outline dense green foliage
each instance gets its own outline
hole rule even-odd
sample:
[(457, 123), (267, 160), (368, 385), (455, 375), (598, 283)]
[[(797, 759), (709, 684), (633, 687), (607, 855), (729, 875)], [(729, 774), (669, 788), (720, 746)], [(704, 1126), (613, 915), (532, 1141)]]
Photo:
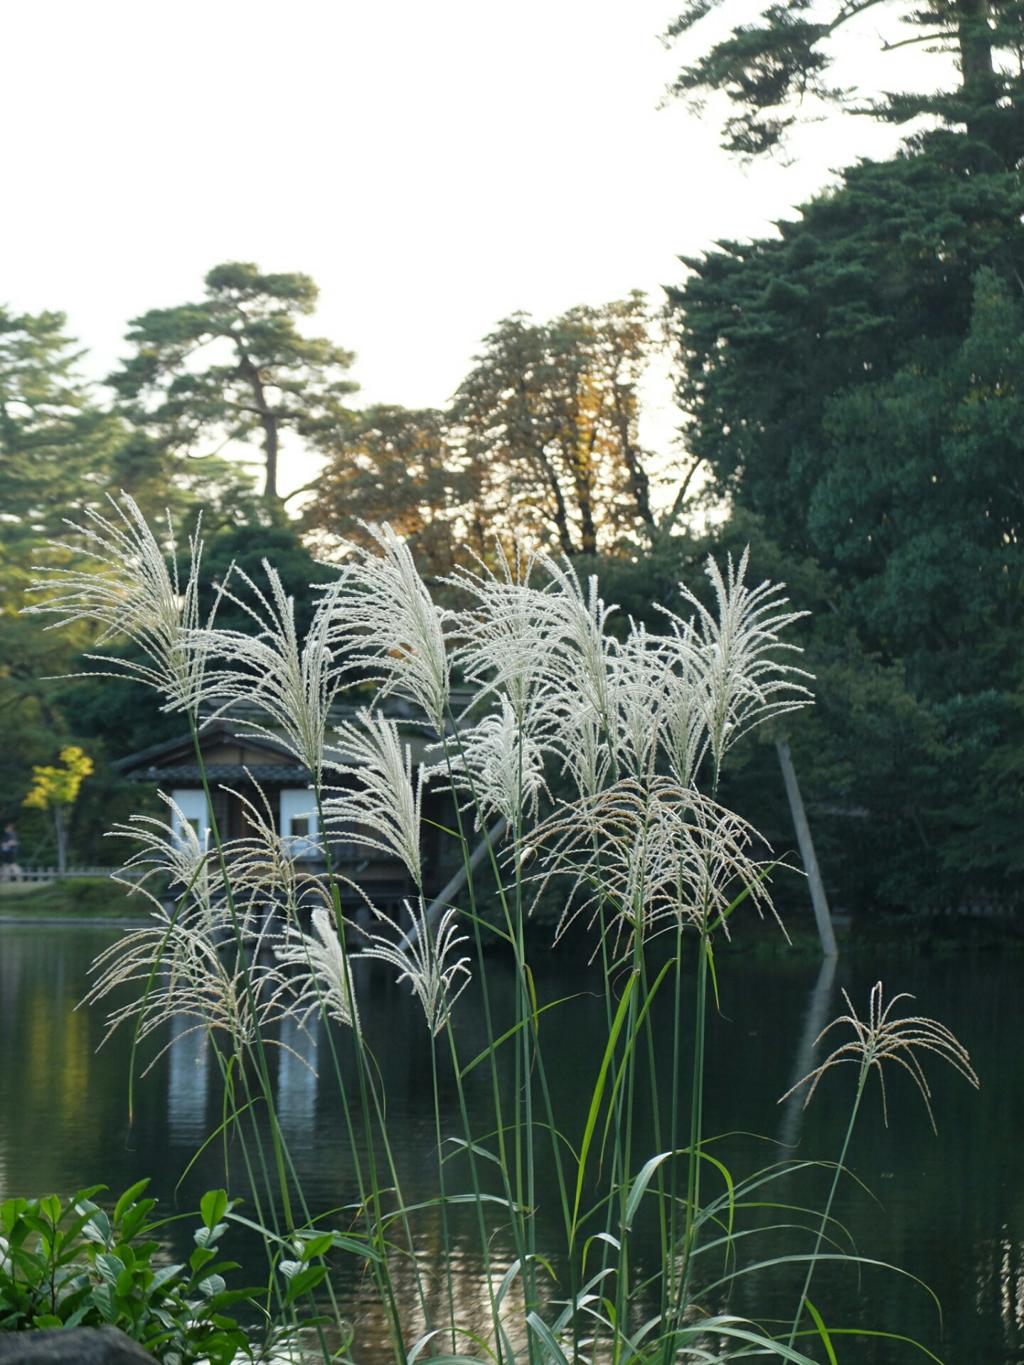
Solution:
[(150, 1218), (157, 1201), (142, 1197), (149, 1180), (140, 1181), (124, 1193), (109, 1213), (95, 1201), (103, 1186), (91, 1187), (63, 1200), (54, 1195), (36, 1199), (12, 1198), (0, 1205), (0, 1330), (7, 1332), (29, 1329), (116, 1326), (160, 1360), (185, 1365), (201, 1361), (224, 1365), (240, 1357), (253, 1358), (246, 1334), (224, 1310), (252, 1297), (254, 1290), (227, 1288), (224, 1276), (239, 1269), (237, 1263), (218, 1259), (220, 1242), (229, 1225), (221, 1219), (230, 1206), (224, 1191), (212, 1191), (203, 1197), (201, 1220), (188, 1264), (168, 1264), (163, 1255), (161, 1223)]
[[(711, 38), (681, 69), (672, 91), (699, 107), (708, 96), (719, 92), (729, 99), (732, 111), (722, 130), (726, 148), (749, 157), (775, 149), (799, 120), (820, 114), (823, 106), (841, 106), (902, 125), (922, 115), (947, 127), (966, 127), (970, 138), (1007, 165), (1018, 162), (1024, 128), (1024, 74), (1020, 65), (1022, 10), (1019, 0), (835, 0), (799, 0), (765, 5), (753, 23), (748, 8), (732, 0), (691, 0), (667, 30), (670, 40), (702, 34), (704, 20), (713, 15), (740, 22), (723, 35)], [(949, 87), (947, 59), (933, 88), (891, 91), (883, 55), (907, 47), (920, 47), (930, 54), (950, 55), (959, 78)], [(843, 85), (836, 67), (855, 30), (872, 38), (879, 54), (878, 73), (887, 92), (871, 100)]]
[(69, 827), (73, 861), (104, 862), (100, 836), (110, 822), (125, 815), (140, 794), (119, 781), (106, 761), (176, 730), (173, 719), (154, 724), (129, 693), (113, 690), (101, 700), (96, 685), (79, 679), (56, 682), (59, 675), (81, 671), (80, 656), (94, 639), (88, 625), (56, 636), (45, 631), (35, 619), (21, 616), (37, 550), (48, 542), (65, 542), (71, 555), (67, 523), (107, 507), (106, 492), (124, 488), (156, 519), (167, 509), (181, 525), (190, 523), (201, 507), (207, 529), (215, 533), (258, 523), (261, 514), (249, 480), (236, 465), (219, 457), (186, 461), (118, 413), (80, 374), (81, 353), (65, 329), (65, 318), (59, 313), (15, 314), (0, 308), (0, 722), (5, 742), (0, 747), (0, 818), (19, 824), (22, 862), (54, 863), (57, 852), (50, 818), (21, 809), (35, 765), (51, 765), (64, 745), (80, 742), (97, 761), (97, 772)]
[[(1024, 620), (1024, 288), (1024, 186), (1003, 133), (1019, 99), (1018, 78), (1003, 74), (983, 88), (963, 54), (974, 20), (960, 31), (960, 104), (941, 115), (945, 122), (887, 163), (859, 162), (769, 239), (725, 243), (703, 258), (687, 260), (688, 278), (671, 293), (683, 365), (679, 394), (691, 447), (732, 512), (719, 537), (726, 543), (755, 541), (755, 563), (805, 586), (799, 601), (816, 612), (806, 640), (819, 682), (817, 711), (794, 728), (794, 744), (825, 841), (824, 865), (841, 900), (906, 906), (1015, 897), (1022, 856), (1024, 673), (1018, 644)], [(987, 5), (989, 57), (1024, 35), (1019, 6)], [(927, 26), (978, 6), (927, 6), (917, 17)], [(891, 109), (911, 107), (894, 95)]]
[[(300, 630), (339, 536), (362, 540), (361, 521), (389, 521), (407, 538), (427, 575), (448, 573), (464, 545), (483, 555), (514, 528), (581, 561), (599, 563), (611, 599), (658, 630), (652, 601), (670, 601), (679, 578), (692, 580), (706, 549), (753, 549), (754, 571), (785, 579), (814, 622), (800, 627), (818, 683), (818, 708), (790, 733), (830, 888), (839, 903), (907, 906), (1015, 895), (1024, 771), (1024, 670), (1020, 664), (1024, 317), (1024, 185), (1002, 137), (1017, 87), (998, 61), (1010, 38), (1011, 6), (989, 6), (996, 116), (985, 123), (983, 90), (962, 69), (961, 96), (973, 100), (970, 126), (932, 104), (938, 125), (889, 162), (860, 162), (767, 239), (728, 242), (686, 262), (686, 282), (669, 291), (681, 361), (678, 393), (690, 461), (727, 514), (699, 535), (682, 520), (689, 477), (663, 492), (638, 434), (641, 371), (653, 345), (643, 296), (541, 322), (516, 314), (493, 329), (447, 411), (380, 406), (348, 411), (350, 353), (298, 330), (317, 299), (312, 280), (230, 263), (208, 273), (203, 301), (145, 313), (130, 326), (133, 354), (113, 378), (113, 404), (78, 378), (78, 354), (59, 314), (0, 315), (0, 435), (4, 516), (0, 521), (0, 706), (3, 818), (19, 821), (23, 861), (53, 860), (46, 823), (20, 809), (33, 765), (52, 763), (63, 744), (81, 743), (98, 764), (72, 826), (72, 861), (104, 862), (103, 830), (143, 796), (120, 781), (109, 761), (181, 731), (173, 714), (157, 717), (129, 685), (78, 678), (46, 683), (92, 643), (87, 627), (55, 637), (19, 614), (33, 550), (122, 486), (153, 516), (166, 506), (183, 527), (203, 508), (209, 578), (221, 583), (233, 564), (258, 577), (261, 559), (272, 558), (297, 601)], [(771, 744), (753, 741), (742, 756), (743, 805), (784, 848), (793, 842)], [(293, 521), (276, 494), (276, 458), (289, 433), (326, 457)], [(267, 474), (261, 499), (237, 462), (212, 451), (259, 443)], [(754, 61), (743, 47), (706, 53), (705, 89), (731, 88), (720, 63)], [(764, 89), (735, 79), (749, 114), (774, 118)], [(832, 60), (835, 26), (792, 60)], [(764, 44), (798, 16), (770, 11)], [(783, 105), (795, 88), (795, 68), (779, 69)], [(226, 600), (223, 623), (244, 627), (243, 613)]]

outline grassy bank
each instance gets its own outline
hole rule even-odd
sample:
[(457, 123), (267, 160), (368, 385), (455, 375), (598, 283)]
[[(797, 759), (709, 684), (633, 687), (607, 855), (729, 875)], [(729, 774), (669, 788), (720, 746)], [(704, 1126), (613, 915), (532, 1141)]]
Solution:
[(114, 918), (137, 917), (145, 914), (146, 902), (138, 896), (129, 897), (122, 887), (107, 878), (70, 878), (49, 883), (28, 883), (10, 882), (0, 883), (0, 919), (11, 917), (64, 916), (80, 918)]

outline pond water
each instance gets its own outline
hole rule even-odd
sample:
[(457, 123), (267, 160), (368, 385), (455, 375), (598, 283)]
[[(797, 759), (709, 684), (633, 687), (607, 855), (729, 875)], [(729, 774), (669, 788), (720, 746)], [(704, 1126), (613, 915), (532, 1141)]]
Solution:
[[(829, 1075), (807, 1113), (776, 1099), (811, 1062), (810, 1041), (819, 1026), (840, 1011), (844, 985), (862, 1013), (871, 984), (882, 975), (888, 990), (914, 991), (921, 1012), (941, 1019), (965, 1042), (983, 1082), (979, 1094), (943, 1067), (930, 1067), (938, 1137), (912, 1087), (892, 1077), (888, 1129), (873, 1090), (855, 1134), (848, 1163), (872, 1193), (847, 1183), (836, 1210), (864, 1255), (899, 1265), (931, 1286), (942, 1303), (941, 1324), (930, 1298), (912, 1280), (875, 1270), (822, 1272), (814, 1296), (832, 1325), (889, 1329), (916, 1337), (945, 1361), (1024, 1362), (1024, 1097), (1019, 1082), (1024, 1021), (1024, 959), (995, 954), (936, 959), (918, 957), (890, 966), (865, 954), (839, 963), (834, 975), (805, 960), (754, 960), (728, 948), (719, 962), (722, 1013), (712, 1026), (706, 1132), (730, 1133), (714, 1149), (738, 1176), (788, 1153), (829, 1161), (837, 1158), (849, 1110), (849, 1076)], [(69, 922), (0, 924), (0, 1196), (63, 1192), (101, 1181), (116, 1193), (146, 1175), (165, 1212), (195, 1207), (202, 1189), (224, 1183), (224, 1152), (214, 1142), (175, 1192), (180, 1175), (221, 1116), (220, 1082), (207, 1047), (194, 1036), (182, 1038), (136, 1087), (134, 1121), (128, 1122), (130, 1038), (118, 1034), (98, 1052), (104, 1022), (98, 1011), (77, 1010), (90, 960), (122, 929)], [(422, 1022), (405, 994), (376, 971), (359, 985), (365, 1030), (384, 1074), (396, 1160), (408, 1203), (433, 1194), (430, 1055)], [(319, 1076), (289, 1050), (271, 1050), (273, 1077), (284, 1134), (311, 1208), (319, 1210), (351, 1204), (356, 1190), (327, 1047), (296, 1032), (283, 1039), (318, 1067)], [(603, 1008), (585, 964), (537, 948), (533, 954), (541, 1001), (578, 996), (542, 1021), (548, 1077), (567, 1127), (580, 1130), (596, 1068)], [(473, 1209), (451, 1212), (457, 1312), (484, 1324), (486, 1299)], [(341, 1270), (336, 1291), (356, 1333), (353, 1354), (359, 1361), (381, 1359), (381, 1329), (365, 1278)], [(783, 1316), (795, 1299), (794, 1279), (778, 1272), (762, 1283), (740, 1280), (727, 1306), (742, 1315)], [(913, 1348), (849, 1336), (838, 1349), (842, 1365), (873, 1365), (926, 1358)], [(484, 1044), (480, 1001), (467, 993), (460, 1002), (456, 1027), (461, 1056), (470, 1057)], [(831, 1173), (814, 1168), (775, 1192), (789, 1202), (820, 1207)], [(548, 1226), (554, 1246), (559, 1214), (542, 1157), (540, 1245)], [(441, 1242), (435, 1216), (419, 1226), (424, 1266), (437, 1265)], [(663, 1066), (670, 1057), (671, 1008), (666, 996), (654, 1017)], [(481, 1066), (468, 1079), (469, 1108), (487, 1112), (489, 1079)], [(494, 963), (495, 1010), (508, 1010), (512, 987), (510, 974)], [(459, 1132), (454, 1086), (442, 1081), (442, 1124)], [(229, 1153), (231, 1193), (248, 1188), (236, 1144)], [(248, 1265), (257, 1252), (243, 1230), (226, 1247)], [(636, 1149), (654, 1151), (654, 1135), (640, 1127)], [(641, 1232), (637, 1258), (658, 1256)], [(498, 1233), (494, 1257), (509, 1259)], [(179, 1235), (186, 1249), (192, 1228), (184, 1222)]]

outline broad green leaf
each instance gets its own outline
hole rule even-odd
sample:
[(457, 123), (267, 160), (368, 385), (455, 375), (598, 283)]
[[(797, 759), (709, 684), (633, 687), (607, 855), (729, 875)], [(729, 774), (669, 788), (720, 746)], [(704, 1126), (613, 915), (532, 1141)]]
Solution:
[(229, 1207), (229, 1201), (226, 1191), (218, 1189), (205, 1192), (200, 1201), (200, 1212), (206, 1228), (212, 1231), (221, 1220)]
[(119, 1224), (123, 1216), (128, 1209), (146, 1189), (150, 1182), (150, 1178), (144, 1178), (133, 1185), (121, 1195), (115, 1206), (113, 1214), (113, 1220), (115, 1224)]
[(327, 1267), (322, 1264), (308, 1266), (292, 1276), (289, 1281), (285, 1297), (285, 1305), (290, 1305), (303, 1295), (312, 1291), (320, 1284), (327, 1274)]
[(310, 1237), (302, 1237), (300, 1245), (300, 1256), (303, 1261), (307, 1261), (315, 1257), (321, 1256), (335, 1245), (334, 1234), (330, 1232)]

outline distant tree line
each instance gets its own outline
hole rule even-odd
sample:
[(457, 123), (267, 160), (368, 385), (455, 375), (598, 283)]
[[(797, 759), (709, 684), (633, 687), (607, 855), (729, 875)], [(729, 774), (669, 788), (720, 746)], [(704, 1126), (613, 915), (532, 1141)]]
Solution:
[[(174, 732), (174, 717), (153, 718), (144, 698), (117, 682), (78, 676), (41, 684), (43, 677), (75, 672), (90, 629), (51, 637), (20, 613), (35, 551), (48, 540), (74, 547), (67, 525), (102, 507), (108, 489), (128, 491), (152, 519), (170, 515), (181, 536), (201, 511), (207, 543), (206, 570), (216, 580), (232, 562), (257, 576), (264, 556), (274, 561), (305, 614), (311, 591), (342, 537), (360, 539), (364, 523), (388, 520), (408, 539), (427, 574), (441, 576), (466, 554), (494, 555), (497, 541), (521, 534), (570, 556), (623, 552), (665, 533), (678, 518), (688, 480), (641, 444), (639, 386), (657, 339), (649, 307), (640, 293), (602, 307), (578, 307), (547, 324), (517, 313), (486, 337), (469, 373), (445, 411), (354, 405), (353, 354), (303, 329), (318, 297), (315, 284), (306, 274), (263, 274), (254, 264), (234, 262), (210, 270), (201, 300), (143, 313), (128, 325), (128, 356), (101, 386), (82, 378), (82, 356), (59, 313), (0, 313), (0, 720), (8, 740), (0, 757), (2, 815), (24, 822), (23, 857), (32, 858), (33, 841), (49, 857), (47, 825), (21, 807), (33, 767), (52, 762), (60, 747), (79, 742), (98, 757), (97, 771), (74, 814), (76, 846), (97, 862), (103, 826), (140, 796), (120, 787), (108, 760)], [(289, 445), (314, 457), (320, 472), (305, 486), (282, 497), (279, 461)]]
[[(1024, 378), (1024, 5), (984, 0), (767, 5), (758, 18), (732, 0), (695, 0), (670, 28), (685, 60), (673, 90), (722, 120), (723, 146), (746, 158), (787, 147), (802, 117), (832, 105), (908, 126), (906, 145), (889, 161), (859, 161), (764, 239), (725, 241), (684, 262), (683, 280), (668, 288), (667, 322), (676, 349), (682, 453), (650, 452), (641, 441), (642, 373), (659, 344), (651, 305), (640, 295), (540, 322), (520, 313), (497, 323), (446, 408), (359, 407), (351, 352), (305, 331), (317, 294), (311, 279), (231, 262), (209, 272), (201, 300), (142, 314), (129, 325), (127, 357), (103, 388), (86, 384), (60, 314), (0, 315), (0, 708), (3, 818), (17, 817), (32, 765), (51, 763), (61, 744), (80, 743), (100, 760), (77, 812), (74, 838), (95, 857), (99, 829), (128, 799), (103, 760), (160, 736), (147, 709), (118, 686), (84, 679), (40, 685), (39, 677), (72, 669), (80, 639), (48, 637), (18, 611), (32, 549), (115, 487), (129, 490), (152, 516), (166, 506), (182, 522), (202, 507), (212, 573), (273, 558), (300, 600), (341, 537), (360, 538), (360, 522), (388, 520), (410, 540), (427, 574), (444, 576), (457, 553), (491, 554), (496, 541), (520, 534), (601, 573), (608, 596), (655, 631), (681, 577), (697, 587), (703, 556), (751, 546), (754, 572), (788, 581), (794, 602), (813, 611), (802, 627), (807, 666), (816, 674), (817, 705), (788, 729), (830, 894), (839, 905), (907, 910), (982, 901), (1017, 903), (1024, 860)], [(934, 87), (868, 99), (833, 76), (844, 36), (866, 17), (884, 53), (912, 44), (936, 55)], [(726, 797), (787, 849), (793, 842), (769, 730), (750, 739)], [(321, 471), (305, 488), (281, 497), (280, 453), (297, 442), (320, 458)]]

